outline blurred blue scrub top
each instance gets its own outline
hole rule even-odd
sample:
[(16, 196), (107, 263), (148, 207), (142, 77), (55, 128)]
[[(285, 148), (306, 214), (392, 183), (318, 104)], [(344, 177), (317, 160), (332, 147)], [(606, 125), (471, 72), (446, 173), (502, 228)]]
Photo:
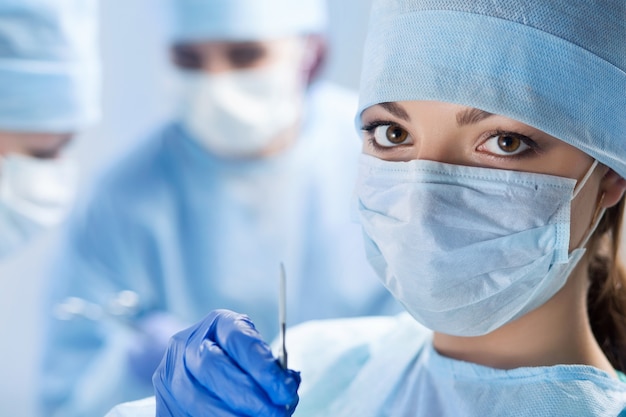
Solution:
[[(576, 365), (563, 365), (540, 367), (525, 367), (509, 370), (494, 369), (445, 357), (436, 352), (432, 344), (432, 332), (420, 325), (406, 312), (395, 317), (372, 317), (335, 320), (314, 321), (291, 328), (286, 337), (290, 368), (301, 371), (302, 383), (298, 391), (301, 398), (293, 417), (380, 417), (384, 416), (405, 417), (503, 417), (545, 417), (564, 416), (591, 417), (626, 416), (626, 382), (615, 379), (606, 373), (590, 366)], [(152, 397), (115, 407), (106, 417), (153, 417), (155, 413), (155, 401)]]
[[(139, 293), (142, 314), (165, 310), (190, 325), (218, 307), (248, 314), (267, 341), (276, 336), (279, 263), (284, 262), (287, 274), (288, 324), (319, 318), (392, 313), (400, 309), (378, 280), (365, 259), (360, 226), (351, 220), (350, 207), (361, 143), (354, 130), (353, 119), (357, 99), (351, 92), (320, 82), (312, 87), (306, 104), (302, 135), (292, 149), (267, 159), (234, 162), (216, 159), (186, 134), (177, 122), (167, 126), (124, 159), (106, 175), (72, 217), (64, 247), (50, 279), (51, 291), (48, 310), (68, 296), (77, 296), (104, 306), (122, 289)], [(104, 415), (116, 403), (152, 395), (152, 381), (137, 381), (126, 365), (129, 345), (134, 342), (131, 328), (110, 320), (95, 322), (84, 319), (65, 321), (50, 319), (46, 333), (42, 390), (44, 411), (64, 416)]]

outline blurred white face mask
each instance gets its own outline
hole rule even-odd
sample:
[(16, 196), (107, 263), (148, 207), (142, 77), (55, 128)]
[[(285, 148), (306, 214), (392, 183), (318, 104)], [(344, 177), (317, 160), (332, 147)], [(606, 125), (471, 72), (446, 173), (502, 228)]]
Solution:
[(77, 170), (73, 161), (66, 159), (42, 159), (21, 155), (12, 154), (0, 158), (0, 258), (23, 245), (40, 232), (61, 222), (64, 218), (74, 200), (77, 182)]
[(304, 82), (301, 70), (302, 64), (302, 53), (294, 53), (288, 59), (267, 67), (245, 70), (232, 71), (216, 75), (210, 75), (199, 71), (184, 74), (183, 80), (184, 86), (182, 116), (183, 125), (193, 137), (211, 152), (219, 156), (230, 157), (241, 157), (254, 156), (267, 147), (281, 132), (295, 124), (301, 115), (304, 86)]

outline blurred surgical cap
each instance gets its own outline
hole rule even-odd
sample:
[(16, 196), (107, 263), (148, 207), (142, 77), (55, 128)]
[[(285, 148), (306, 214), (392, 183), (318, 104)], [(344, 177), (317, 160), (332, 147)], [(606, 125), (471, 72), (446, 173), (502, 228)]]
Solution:
[(325, 0), (170, 0), (173, 8), (173, 42), (183, 41), (222, 40), (232, 41), (244, 40), (262, 40), (302, 34), (319, 33), (324, 32), (327, 24), (327, 13)]
[(455, 103), (477, 108), (523, 122), (575, 146), (626, 177), (626, 0), (556, 0), (544, 1), (508, 0), (374, 0), (364, 52), (358, 119), (364, 109), (377, 103), (406, 100), (432, 100)]
[(73, 132), (95, 122), (99, 116), (99, 65), (97, 51), (97, 5), (95, 0), (0, 0), (0, 130), (39, 132)]

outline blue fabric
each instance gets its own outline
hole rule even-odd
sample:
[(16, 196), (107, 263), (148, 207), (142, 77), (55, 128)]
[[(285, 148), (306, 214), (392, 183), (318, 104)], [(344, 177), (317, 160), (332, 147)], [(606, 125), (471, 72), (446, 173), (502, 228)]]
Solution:
[[(226, 308), (249, 315), (266, 341), (276, 336), (279, 262), (284, 261), (287, 275), (287, 324), (318, 318), (370, 314), (401, 310), (367, 264), (359, 225), (350, 220), (350, 199), (356, 176), (360, 144), (350, 121), (357, 103), (354, 95), (324, 83), (313, 88), (305, 112), (308, 116), (296, 147), (274, 159), (234, 164), (214, 159), (176, 124), (167, 126), (114, 168), (72, 218), (67, 240), (49, 283), (53, 288), (46, 314), (66, 296), (79, 296), (103, 305), (119, 290), (130, 289), (139, 293), (143, 314), (164, 309), (183, 322), (193, 323), (215, 308)], [(104, 414), (114, 404), (152, 394), (151, 381), (135, 381), (124, 362), (132, 336), (129, 329), (112, 322), (92, 323), (82, 319), (68, 322), (50, 321), (44, 345), (48, 349), (44, 358), (43, 399), (47, 412), (65, 417)], [(269, 227), (261, 221), (269, 218)]]
[(409, 100), (435, 100), (471, 106), (518, 120), (548, 133), (582, 150), (626, 177), (626, 93), (626, 42), (614, 41), (626, 39), (626, 2), (619, 0), (570, 1), (566, 0), (531, 2), (520, 0), (479, 0), (470, 2), (458, 0), (375, 0), (373, 5), (367, 41), (365, 47), (358, 116), (366, 108), (376, 103)]
[[(459, 416), (484, 417), (549, 417), (558, 416), (599, 417), (616, 416), (626, 411), (626, 384), (593, 367), (578, 365), (561, 365), (546, 367), (528, 367), (509, 370), (494, 369), (441, 356), (433, 349), (430, 331), (417, 323), (407, 313), (393, 317), (381, 317), (309, 322), (290, 329), (287, 334), (290, 367), (301, 372), (302, 382), (299, 390), (300, 402), (293, 416), (299, 417), (379, 417), (384, 416), (405, 417), (455, 417)], [(153, 398), (118, 406), (107, 417), (142, 417), (155, 415), (155, 404)]]
[(97, 9), (95, 0), (2, 0), (0, 4), (0, 129), (17, 131), (70, 132), (80, 129), (94, 122), (99, 117), (99, 82), (97, 28), (96, 15)]
[(173, 41), (216, 40), (251, 40), (268, 39), (301, 34), (320, 33), (325, 30), (327, 22), (326, 0), (172, 0), (173, 21), (172, 28), (172, 35)]
[[(616, 416), (626, 408), (626, 384), (593, 367), (578, 365), (561, 365), (545, 367), (526, 367), (508, 370), (496, 369), (452, 359), (439, 355), (432, 346), (431, 332), (417, 323), (406, 312), (393, 318), (375, 318), (321, 322), (296, 326), (286, 337), (294, 343), (289, 347), (293, 368), (301, 371), (300, 405), (293, 416), (304, 417), (331, 415), (335, 417), (353, 416), (374, 417), (391, 415), (401, 417), (458, 416), (493, 417), (497, 416), (526, 417), (576, 416), (583, 417)], [(351, 375), (345, 379), (346, 383), (328, 390), (329, 375)], [(373, 328), (369, 336), (357, 336), (358, 329)], [(350, 352), (361, 357), (360, 361), (347, 361)], [(352, 341), (346, 339), (345, 334), (353, 335)], [(324, 347), (324, 354), (314, 355)]]
[(570, 416), (616, 416), (626, 409), (626, 384), (593, 367), (578, 365), (560, 365), (548, 367), (521, 368), (509, 370), (500, 370), (454, 360), (441, 356), (428, 344), (400, 385), (402, 387), (393, 402), (392, 408), (403, 410), (403, 415), (420, 416), (434, 415), (449, 416), (466, 414), (474, 416), (503, 416), (520, 417), (565, 415)]

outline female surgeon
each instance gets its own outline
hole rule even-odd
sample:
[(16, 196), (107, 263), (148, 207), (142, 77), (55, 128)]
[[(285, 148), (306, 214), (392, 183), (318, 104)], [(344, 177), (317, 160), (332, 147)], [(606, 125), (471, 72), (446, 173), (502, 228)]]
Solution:
[(0, 1), (0, 259), (9, 256), (22, 247), (41, 231), (62, 221), (72, 202), (77, 181), (75, 165), (62, 154), (66, 146), (77, 132), (96, 121), (99, 115), (99, 77), (96, 41), (96, 1), (72, 0), (60, 2), (45, 0), (15, 1)]
[[(375, 0), (365, 50), (358, 118), (364, 137), (356, 194), (369, 260), (391, 293), (403, 304), (408, 313), (392, 318), (368, 318), (303, 324), (287, 334), (289, 367), (301, 372), (281, 368), (246, 316), (218, 310), (195, 326), (176, 335), (154, 377), (157, 416), (278, 416), (294, 412), (299, 416), (626, 416), (626, 277), (617, 260), (626, 185), (626, 5), (622, 0), (474, 0)], [(115, 415), (154, 415), (154, 402), (147, 400), (132, 407), (120, 407)]]

